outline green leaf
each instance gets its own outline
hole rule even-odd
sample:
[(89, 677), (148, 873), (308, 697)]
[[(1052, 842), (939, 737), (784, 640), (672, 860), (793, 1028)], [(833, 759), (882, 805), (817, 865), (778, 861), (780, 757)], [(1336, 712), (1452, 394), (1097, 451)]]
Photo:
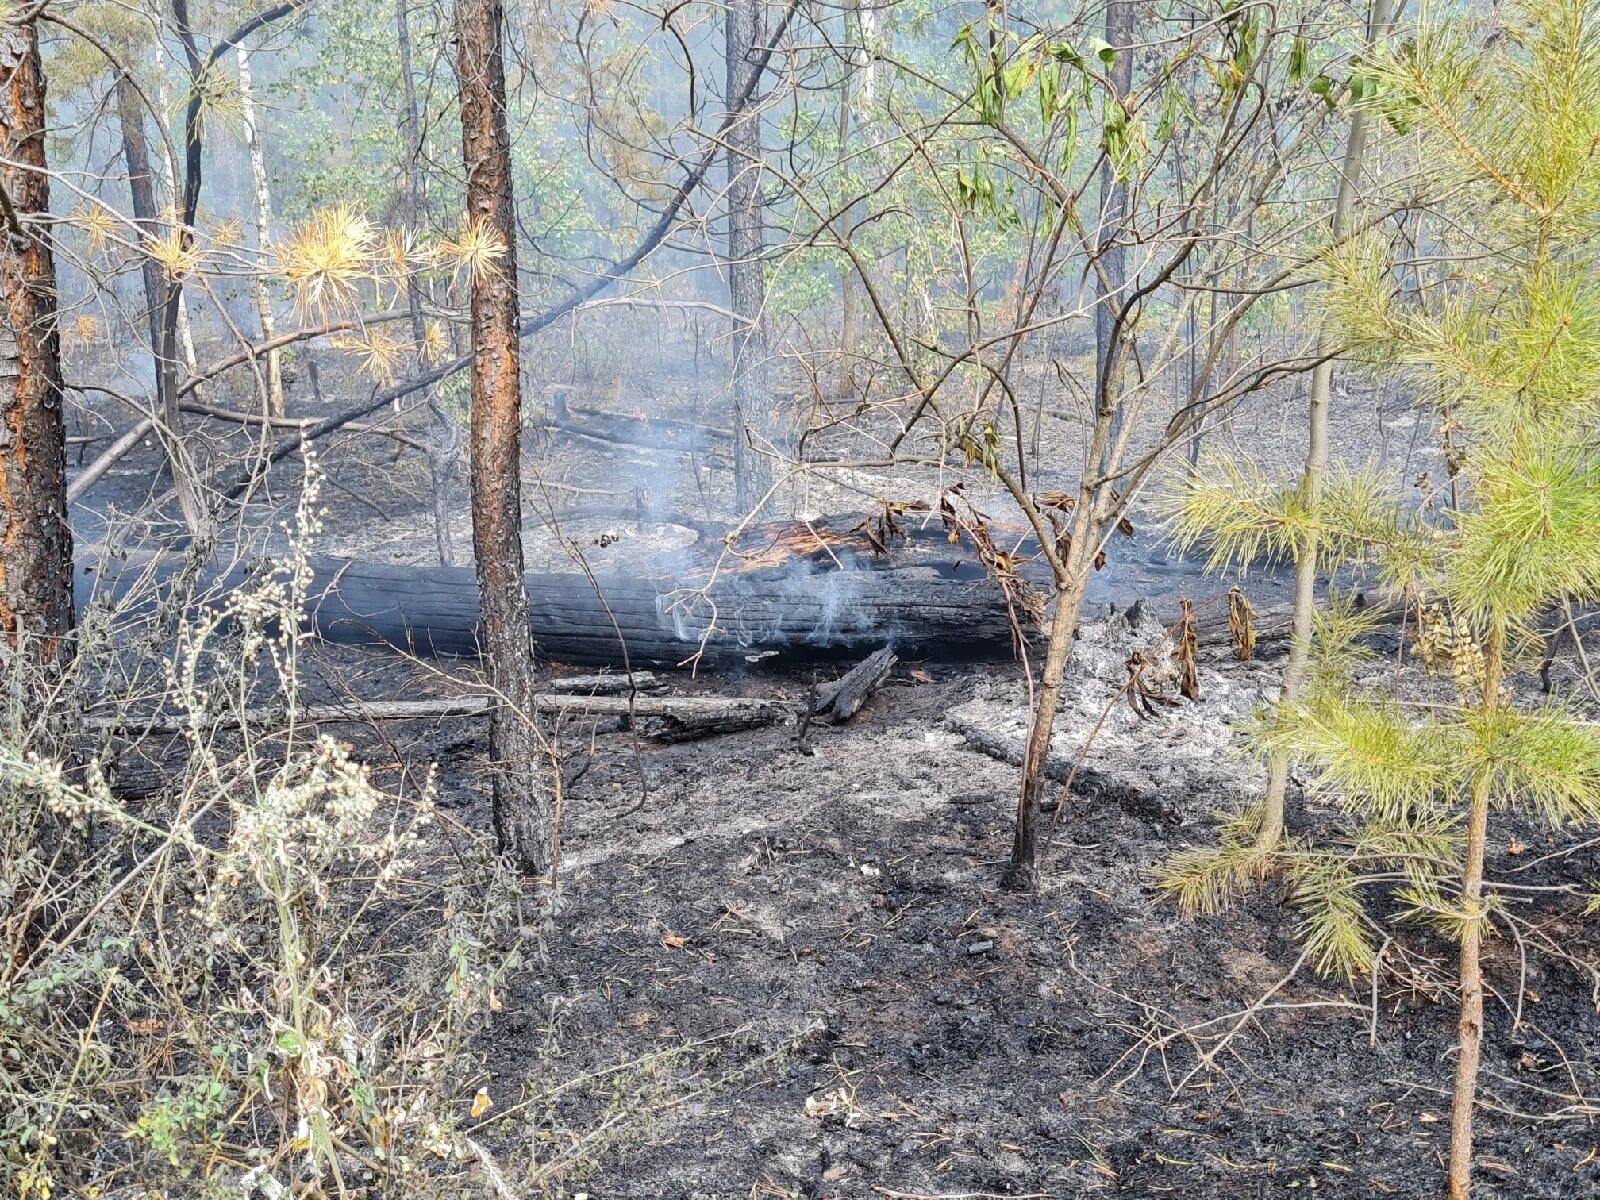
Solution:
[(1003, 70), (1002, 79), (1005, 98), (1012, 101), (1017, 100), (1031, 84), (1038, 69), (1038, 61), (1030, 57), (1023, 60), (1014, 62)]
[(1060, 43), (1051, 46), (1049, 52), (1056, 61), (1079, 70), (1083, 70), (1084, 62), (1083, 56), (1077, 49), (1068, 44)]
[(1059, 97), (1060, 67), (1056, 61), (1048, 61), (1040, 68), (1038, 76), (1039, 84), (1038, 94), (1041, 123), (1048, 128), (1054, 120)]
[(1288, 73), (1288, 82), (1292, 85), (1297, 85), (1305, 79), (1309, 69), (1309, 42), (1303, 37), (1297, 35), (1293, 40), (1290, 51)]

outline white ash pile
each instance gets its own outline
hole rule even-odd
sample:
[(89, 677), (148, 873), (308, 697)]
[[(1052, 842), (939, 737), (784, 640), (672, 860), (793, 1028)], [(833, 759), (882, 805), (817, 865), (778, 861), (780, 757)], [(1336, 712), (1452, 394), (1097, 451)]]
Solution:
[[(1257, 662), (1195, 663), (1198, 699), (1184, 698), (1180, 688), (1182, 668), (1172, 636), (1142, 600), (1125, 611), (1108, 606), (1097, 619), (1086, 613), (1069, 659), (1047, 768), (1048, 778), (1064, 783), (1082, 754), (1073, 782), (1074, 797), (1111, 801), (1144, 819), (1183, 823), (1252, 796), (1262, 787), (1264, 771), (1243, 749), (1234, 729), (1276, 694), (1278, 667)], [(947, 723), (976, 749), (1018, 766), (1022, 760), (1028, 721), (1028, 693), (1022, 681), (980, 680), (972, 700), (949, 711)], [(1054, 807), (1061, 793), (1055, 787), (1046, 791), (1048, 807)]]

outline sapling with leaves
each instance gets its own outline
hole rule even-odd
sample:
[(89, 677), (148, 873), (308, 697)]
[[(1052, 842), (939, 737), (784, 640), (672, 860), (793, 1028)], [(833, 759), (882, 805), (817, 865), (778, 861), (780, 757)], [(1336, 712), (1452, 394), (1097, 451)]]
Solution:
[[(1372, 63), (1380, 87), (1367, 103), (1411, 144), (1444, 233), (1433, 254), (1441, 267), (1419, 292), (1399, 293), (1387, 241), (1378, 230), (1338, 247), (1328, 256), (1327, 318), (1357, 357), (1407, 380), (1450, 427), (1454, 503), (1430, 494), (1410, 507), (1370, 471), (1337, 471), (1315, 504), (1286, 482), (1233, 463), (1204, 462), (1179, 489), (1176, 524), (1179, 542), (1209, 541), (1216, 563), (1239, 563), (1314, 547), (1323, 568), (1368, 565), (1416, 610), (1422, 656), (1455, 678), (1456, 701), (1423, 709), (1357, 682), (1369, 618), (1337, 602), (1317, 621), (1308, 689), (1264, 715), (1255, 732), (1258, 748), (1302, 763), (1317, 794), (1345, 817), (1336, 844), (1290, 842), (1281, 850), (1318, 966), (1348, 978), (1374, 969), (1377, 921), (1364, 907), (1376, 884), (1388, 884), (1403, 917), (1430, 923), (1459, 943), (1460, 1014), (1449, 1167), (1450, 1196), (1468, 1196), (1472, 1162), (1472, 1120), (1484, 1024), (1483, 944), (1495, 925), (1514, 922), (1485, 866), (1502, 821), (1534, 821), (1558, 830), (1600, 823), (1600, 731), (1561, 701), (1527, 702), (1512, 687), (1515, 668), (1537, 645), (1540, 614), (1600, 589), (1600, 468), (1594, 431), (1600, 412), (1600, 243), (1592, 220), (1600, 195), (1600, 1), (1531, 0), (1493, 21), (1423, 21), (1414, 39)], [(1180, 856), (1165, 884), (1189, 910), (1215, 910), (1261, 866), (1248, 815), (1226, 829), (1221, 847)]]

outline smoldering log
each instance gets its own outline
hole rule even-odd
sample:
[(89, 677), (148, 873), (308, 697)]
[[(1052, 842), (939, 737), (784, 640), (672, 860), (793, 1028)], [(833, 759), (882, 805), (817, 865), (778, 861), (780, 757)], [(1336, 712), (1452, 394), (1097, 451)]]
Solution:
[(551, 393), (552, 411), (546, 422), (551, 429), (567, 434), (615, 445), (627, 445), (646, 449), (698, 454), (729, 452), (733, 437), (729, 430), (704, 426), (671, 418), (634, 416), (596, 409), (578, 408), (569, 404), (565, 391), (558, 389)]
[[(903, 659), (1004, 662), (1015, 658), (1017, 637), (1038, 632), (990, 577), (965, 539), (953, 544), (939, 524), (915, 526), (906, 518), (891, 535), (876, 518), (757, 525), (735, 534), (704, 525), (691, 546), (592, 576), (577, 571), (528, 573), (533, 634), (539, 653), (550, 663), (612, 668), (729, 667), (751, 662), (853, 661), (888, 644)], [(419, 655), (476, 656), (478, 599), (475, 572), (469, 567), (408, 566), (326, 558), (314, 560), (308, 612), (310, 629), (331, 642), (395, 647)], [(1175, 596), (1215, 587), (1193, 563), (1129, 556), (1092, 577), (1086, 619), (1108, 601), (1124, 608), (1140, 596), (1152, 597), (1164, 624), (1177, 619)], [(181, 555), (110, 557), (105, 570), (92, 563), (78, 572), (79, 607), (96, 595), (113, 598), (148, 590), (135, 582), (147, 574), (157, 590), (183, 571)], [(1229, 639), (1227, 606), (1213, 603), (1195, 615), (1201, 645), (1224, 645)], [(1262, 603), (1255, 615), (1257, 641), (1266, 644), (1287, 635), (1289, 605)], [(258, 568), (242, 565), (199, 572), (212, 592), (241, 584)], [(619, 509), (611, 515), (672, 520), (647, 510)], [(1399, 610), (1377, 598), (1385, 617), (1398, 620)], [(1028, 554), (1029, 541), (1015, 533), (1019, 553)], [(1047, 595), (1042, 577), (1035, 582), (1036, 595)]]
[[(798, 662), (848, 659), (891, 643), (902, 656), (973, 661), (1010, 659), (1016, 630), (1003, 593), (970, 555), (940, 538), (910, 539), (884, 553), (850, 527), (817, 523), (756, 528), (732, 545), (706, 538), (678, 555), (644, 561), (634, 573), (532, 572), (527, 577), (534, 640), (540, 656), (552, 663), (612, 667), (732, 666), (768, 660)], [(313, 560), (306, 615), (310, 630), (335, 643), (391, 646), (418, 655), (473, 656), (477, 655), (477, 580), (472, 568), (424, 567), (320, 558)], [(159, 586), (182, 571), (184, 559), (174, 556), (124, 556), (77, 572), (80, 607), (96, 596), (112, 600), (139, 592), (141, 579)], [(219, 592), (246, 582), (258, 567), (240, 565), (202, 572), (208, 591)]]

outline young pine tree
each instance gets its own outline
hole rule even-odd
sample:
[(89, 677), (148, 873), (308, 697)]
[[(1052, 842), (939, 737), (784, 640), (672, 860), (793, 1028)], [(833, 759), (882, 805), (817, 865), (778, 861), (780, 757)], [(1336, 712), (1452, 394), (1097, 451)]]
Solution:
[[(1381, 229), (1330, 250), (1327, 318), (1355, 356), (1404, 378), (1447, 425), (1452, 477), (1448, 493), (1407, 506), (1399, 489), (1361, 471), (1334, 472), (1321, 499), (1309, 505), (1292, 486), (1236, 464), (1209, 461), (1182, 482), (1176, 505), (1179, 540), (1208, 542), (1218, 563), (1314, 547), (1324, 567), (1373, 563), (1391, 588), (1416, 607), (1420, 650), (1450, 668), (1458, 688), (1455, 704), (1425, 710), (1353, 685), (1363, 621), (1336, 603), (1318, 621), (1310, 687), (1295, 701), (1270, 711), (1257, 730), (1261, 750), (1301, 762), (1319, 794), (1344, 811), (1346, 836), (1334, 847), (1290, 843), (1283, 852), (1316, 960), (1326, 970), (1352, 976), (1373, 967), (1372, 919), (1362, 905), (1376, 879), (1397, 880), (1406, 916), (1433, 922), (1459, 942), (1459, 1049), (1452, 1111), (1449, 1195), (1466, 1198), (1470, 1185), (1473, 1111), (1484, 1022), (1483, 943), (1506, 914), (1484, 864), (1501, 815), (1515, 812), (1557, 828), (1600, 822), (1600, 734), (1561, 703), (1524, 703), (1506, 686), (1518, 654), (1532, 651), (1539, 614), (1600, 590), (1600, 230), (1600, 0), (1526, 0), (1488, 20), (1422, 18), (1414, 38), (1366, 67), (1377, 81), (1366, 100), (1419, 174), (1440, 232), (1422, 287), (1402, 292)], [(1221, 848), (1187, 853), (1176, 863), (1166, 884), (1189, 909), (1215, 909), (1261, 867), (1247, 818), (1225, 832)]]

